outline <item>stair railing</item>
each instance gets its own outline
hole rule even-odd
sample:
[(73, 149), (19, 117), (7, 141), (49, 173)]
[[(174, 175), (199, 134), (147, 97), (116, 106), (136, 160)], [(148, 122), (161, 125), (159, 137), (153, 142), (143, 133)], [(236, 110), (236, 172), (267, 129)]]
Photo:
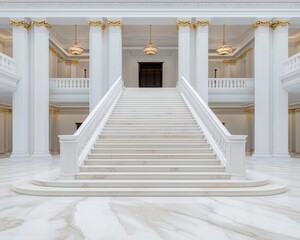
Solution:
[(60, 135), (60, 178), (74, 178), (74, 174), (79, 173), (79, 167), (87, 157), (92, 147), (105, 125), (124, 89), (124, 86), (121, 75), (106, 94), (100, 101), (88, 116), (77, 131), (72, 135)]
[(234, 178), (245, 178), (245, 146), (247, 135), (231, 135), (229, 131), (225, 127), (218, 118), (183, 76), (178, 82), (177, 87), (180, 93), (207, 139), (212, 146), (217, 156), (226, 168), (226, 172), (230, 173)]

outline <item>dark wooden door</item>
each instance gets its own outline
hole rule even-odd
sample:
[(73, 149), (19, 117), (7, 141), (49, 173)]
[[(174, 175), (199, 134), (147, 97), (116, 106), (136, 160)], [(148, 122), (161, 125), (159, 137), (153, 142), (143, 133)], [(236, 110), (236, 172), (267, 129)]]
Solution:
[(152, 87), (150, 88), (158, 87), (162, 87), (162, 62), (142, 62), (144, 63), (139, 63), (139, 87)]

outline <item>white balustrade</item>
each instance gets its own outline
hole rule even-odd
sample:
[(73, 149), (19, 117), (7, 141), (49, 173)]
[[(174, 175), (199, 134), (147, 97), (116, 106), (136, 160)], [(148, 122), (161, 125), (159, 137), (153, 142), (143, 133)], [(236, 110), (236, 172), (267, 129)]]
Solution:
[(226, 171), (236, 178), (245, 178), (245, 149), (246, 135), (231, 135), (229, 132), (212, 111), (208, 106), (191, 86), (183, 76), (178, 83), (177, 87), (183, 98), (186, 103), (194, 116), (197, 122), (209, 141), (212, 145), (218, 157), (226, 167)]
[(117, 81), (114, 83), (110, 89), (93, 110), (85, 120), (78, 130), (72, 135), (60, 135), (60, 147), (61, 151), (60, 158), (60, 174), (61, 178), (73, 178), (75, 173), (79, 172), (79, 167), (87, 156), (92, 146), (96, 140), (98, 136), (104, 127), (112, 111), (123, 91), (124, 85), (121, 77), (119, 77)]
[(17, 73), (16, 61), (12, 58), (2, 53), (0, 53), (0, 68), (7, 71), (8, 72), (16, 75)]
[(208, 82), (208, 86), (209, 90), (215, 89), (226, 90), (242, 90), (240, 89), (247, 90), (254, 90), (254, 79), (252, 78), (209, 78)]
[(284, 67), (284, 74), (288, 74), (294, 71), (299, 70), (300, 70), (300, 52), (292, 56), (285, 62)]
[(51, 78), (50, 81), (50, 86), (51, 90), (76, 90), (85, 89), (89, 89), (89, 79), (87, 78)]

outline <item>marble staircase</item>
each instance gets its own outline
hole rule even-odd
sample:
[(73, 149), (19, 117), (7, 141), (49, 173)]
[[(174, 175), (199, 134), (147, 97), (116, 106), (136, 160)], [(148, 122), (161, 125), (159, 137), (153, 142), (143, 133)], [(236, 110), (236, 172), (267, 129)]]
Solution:
[(80, 171), (74, 175), (74, 179), (59, 179), (57, 172), (36, 176), (32, 181), (15, 184), (13, 188), (18, 193), (34, 195), (63, 196), (249, 196), (268, 195), (280, 193), (286, 190), (285, 186), (271, 183), (267, 179), (249, 175), (247, 179), (236, 180), (227, 172), (200, 128), (177, 90), (173, 88), (153, 89), (134, 89), (126, 88), (114, 109), (103, 130), (96, 141), (87, 158), (80, 167)]

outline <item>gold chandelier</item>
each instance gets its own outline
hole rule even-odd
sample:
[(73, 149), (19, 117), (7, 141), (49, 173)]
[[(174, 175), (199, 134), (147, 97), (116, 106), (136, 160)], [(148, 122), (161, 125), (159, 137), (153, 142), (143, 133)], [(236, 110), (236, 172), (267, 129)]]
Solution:
[(229, 45), (225, 44), (225, 25), (223, 25), (223, 40), (222, 45), (218, 47), (216, 51), (218, 55), (224, 56), (229, 54), (233, 52), (233, 48)]
[(68, 48), (69, 53), (71, 53), (73, 55), (81, 55), (83, 52), (83, 48), (79, 45), (77, 43), (77, 25), (75, 25), (75, 44)]
[(144, 52), (144, 54), (149, 55), (156, 55), (158, 51), (158, 48), (154, 45), (152, 43), (152, 38), (151, 29), (152, 25), (150, 25), (150, 40), (149, 44), (145, 46), (143, 50)]

